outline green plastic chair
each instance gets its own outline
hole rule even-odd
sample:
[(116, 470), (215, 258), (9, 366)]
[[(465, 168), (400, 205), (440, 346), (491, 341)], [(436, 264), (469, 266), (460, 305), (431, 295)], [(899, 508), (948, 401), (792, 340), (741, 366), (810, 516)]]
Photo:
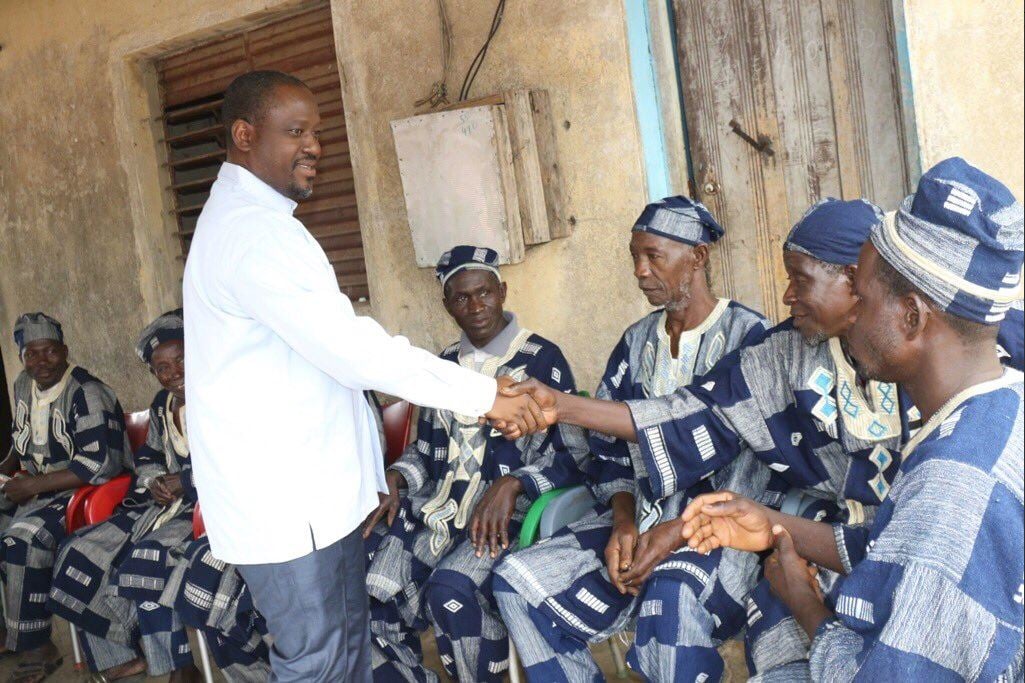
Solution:
[(551, 501), (571, 489), (569, 486), (565, 488), (554, 489), (543, 494), (533, 502), (526, 515), (522, 524), (519, 539), (519, 548), (525, 548), (531, 546), (537, 541), (542, 517), (546, 509)]
[[(531, 546), (536, 542), (538, 536), (542, 518), (547, 507), (557, 497), (578, 487), (566, 487), (558, 489), (554, 489), (543, 494), (533, 502), (524, 519), (521, 529), (519, 540), (519, 548), (525, 548)], [(577, 392), (578, 396), (587, 397), (591, 396), (585, 389)]]
[[(548, 523), (544, 525), (548, 527), (545, 537), (581, 517), (586, 507), (580, 492), (586, 490), (582, 485), (551, 490), (541, 495), (529, 508), (521, 527), (518, 548), (528, 548), (540, 539), (543, 521)], [(617, 678), (628, 678), (624, 655), (613, 637), (608, 640), (611, 654), (617, 669)], [(513, 641), (509, 638), (509, 663), (510, 679), (512, 683), (521, 683), (518, 658)], [(561, 519), (554, 520), (544, 519), (545, 513), (554, 510)], [(567, 502), (566, 508), (559, 510), (559, 499)]]

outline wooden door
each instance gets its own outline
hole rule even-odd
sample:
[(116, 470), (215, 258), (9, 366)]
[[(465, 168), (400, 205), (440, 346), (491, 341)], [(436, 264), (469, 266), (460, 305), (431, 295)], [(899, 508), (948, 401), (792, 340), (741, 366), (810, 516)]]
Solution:
[(674, 0), (685, 113), (697, 195), (726, 227), (727, 235), (714, 261), (713, 278), (719, 292), (760, 310), (778, 321), (787, 314), (781, 299), (787, 281), (781, 258), (782, 244), (790, 228), (814, 201), (829, 196), (847, 199), (865, 196), (886, 210), (893, 209), (909, 188), (894, 47), (890, 0)]

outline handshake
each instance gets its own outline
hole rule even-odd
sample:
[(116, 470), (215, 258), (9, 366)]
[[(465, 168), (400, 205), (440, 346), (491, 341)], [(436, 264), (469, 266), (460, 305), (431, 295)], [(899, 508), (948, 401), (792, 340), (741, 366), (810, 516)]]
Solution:
[(532, 378), (519, 382), (508, 376), (497, 377), (498, 390), (494, 404), (489, 412), (480, 419), (481, 424), (490, 423), (493, 428), (501, 432), (506, 439), (513, 440), (545, 430), (558, 421), (559, 399), (562, 393)]

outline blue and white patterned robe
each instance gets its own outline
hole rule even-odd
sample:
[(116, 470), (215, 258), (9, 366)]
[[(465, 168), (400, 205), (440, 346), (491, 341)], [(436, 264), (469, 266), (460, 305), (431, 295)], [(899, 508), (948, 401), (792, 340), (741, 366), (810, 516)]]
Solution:
[[(661, 497), (654, 496), (639, 446), (594, 432), (589, 439), (594, 456), (589, 467), (591, 489), (600, 502), (595, 512), (553, 536), (506, 558), (496, 569), (496, 594), (530, 680), (592, 680), (600, 675), (586, 648), (586, 643), (602, 641), (637, 620), (637, 642), (628, 657), (632, 665), (652, 681), (711, 676), (724, 665), (714, 646), (744, 626), (744, 598), (757, 578), (757, 560), (747, 553), (728, 551), (707, 556), (681, 551), (667, 558), (656, 569), (639, 599), (620, 595), (609, 581), (603, 554), (612, 530), (611, 497), (624, 491), (635, 496), (637, 525), (643, 532), (655, 524), (678, 516), (691, 496), (727, 485), (761, 498), (769, 483), (770, 471), (751, 456), (687, 490), (674, 490)], [(672, 357), (664, 310), (655, 311), (628, 328), (613, 351), (597, 391), (597, 398), (620, 401), (666, 395), (712, 369), (724, 354), (759, 341), (766, 331), (764, 317), (724, 298), (701, 324), (679, 336), (677, 358)], [(539, 622), (556, 625), (539, 630)]]
[[(30, 416), (34, 381), (23, 371), (14, 382), (12, 450), (18, 457), (22, 468), (33, 475), (68, 470), (88, 484), (101, 484), (119, 474), (129, 451), (122, 409), (113, 391), (83, 368), (71, 365), (61, 382), (63, 386), (55, 400), (49, 406), (48, 425), (41, 444), (34, 439)], [(3, 573), (6, 606), (7, 646), (9, 650), (20, 651), (38, 648), (50, 640), (51, 616), (45, 606), (58, 545), (66, 536), (66, 509), (74, 490), (41, 495), (19, 506), (12, 512), (0, 512), (0, 569)], [(10, 504), (1, 494), (0, 501)]]
[[(449, 675), (460, 680), (500, 680), (508, 666), (507, 637), (491, 595), (491, 556), (477, 558), (470, 542), (468, 526), (473, 510), (490, 484), (503, 475), (515, 476), (524, 484), (508, 531), (514, 539), (530, 503), (546, 491), (583, 482), (582, 464), (588, 453), (586, 438), (579, 428), (557, 425), (546, 432), (509, 442), (489, 426), (478, 426), (477, 416), (462, 416), (439, 410), (422, 410), (418, 423), (417, 439), (391, 468), (401, 473), (409, 487), (398, 515), (389, 530), (380, 525), (367, 544), (369, 561), (367, 581), (371, 602), (375, 679), (380, 681), (401, 680), (435, 680), (435, 674), (422, 667), (418, 632), (433, 624), (441, 658)], [(490, 355), (478, 371), (491, 376), (536, 377), (566, 392), (576, 390), (569, 365), (557, 345), (525, 329), (515, 329), (502, 355)], [(454, 343), (440, 357), (473, 368), (473, 354)]]
[[(160, 390), (151, 404), (148, 436), (135, 455), (133, 488), (107, 521), (78, 530), (61, 545), (54, 570), (54, 580), (46, 608), (83, 630), (86, 653), (94, 669), (102, 671), (144, 655), (152, 676), (163, 675), (192, 663), (192, 653), (184, 627), (172, 611), (157, 604), (165, 582), (192, 535), (192, 514), (196, 498), (187, 443), (172, 424), (170, 391)], [(148, 479), (167, 474), (180, 474), (183, 496), (167, 508), (156, 503), (147, 487)]]
[[(637, 428), (639, 444), (655, 495), (692, 485), (731, 463), (748, 447), (789, 487), (803, 490), (820, 501), (814, 518), (863, 526), (870, 523), (889, 490), (900, 465), (897, 450), (920, 419), (917, 411), (894, 384), (859, 381), (837, 338), (809, 345), (788, 320), (772, 329), (761, 343), (739, 350), (723, 360), (699, 381), (664, 398), (628, 402)], [(748, 605), (747, 652), (750, 669), (758, 673), (775, 667), (808, 650), (800, 628), (763, 582), (751, 594)], [(836, 575), (822, 573), (829, 589)]]
[(903, 448), (900, 470), (870, 529), (835, 526), (847, 575), (834, 602), (836, 617), (822, 623), (811, 646), (810, 674), (815, 681), (938, 680), (1021, 681), (1025, 672), (1023, 657), (1023, 577), (1025, 573), (1025, 509), (1023, 505), (1023, 378), (1020, 372), (1008, 369), (1000, 379), (976, 385), (948, 401)]
[(834, 502), (843, 521), (858, 524), (870, 522), (876, 507), (884, 500), (899, 466), (894, 454), (920, 416), (896, 385), (876, 382), (859, 383), (837, 337), (815, 345), (807, 343), (789, 320), (773, 328), (762, 342), (732, 354), (698, 382), (660, 399), (628, 402), (637, 428), (638, 442), (656, 496), (690, 486), (731, 463), (747, 447), (792, 487), (801, 488)]

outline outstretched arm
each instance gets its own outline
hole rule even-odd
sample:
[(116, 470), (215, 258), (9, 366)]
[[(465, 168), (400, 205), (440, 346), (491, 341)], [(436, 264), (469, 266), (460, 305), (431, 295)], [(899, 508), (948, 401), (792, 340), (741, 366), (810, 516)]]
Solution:
[[(624, 440), (636, 442), (637, 437), (630, 411), (625, 403), (590, 398), (561, 392), (532, 378), (502, 388), (500, 394), (509, 397), (528, 395), (533, 398), (544, 414), (545, 421), (549, 424), (560, 422), (579, 426), (594, 431), (599, 431)], [(510, 439), (518, 438), (524, 434), (516, 424), (494, 419), (492, 425)]]

